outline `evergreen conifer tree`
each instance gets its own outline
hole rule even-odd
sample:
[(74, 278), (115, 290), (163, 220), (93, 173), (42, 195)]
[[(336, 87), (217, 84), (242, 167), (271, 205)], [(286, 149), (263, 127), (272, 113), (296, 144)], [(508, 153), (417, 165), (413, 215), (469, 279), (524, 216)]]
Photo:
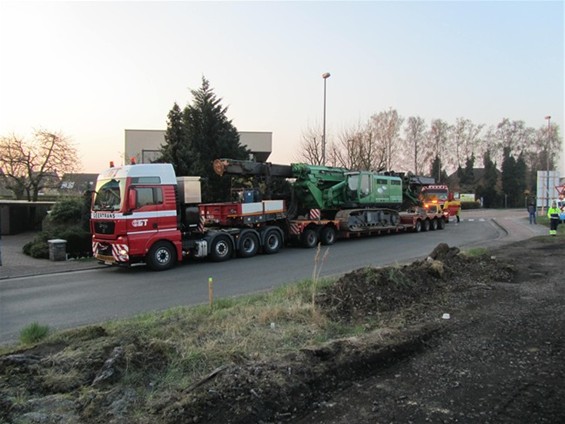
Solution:
[(168, 115), (167, 128), (165, 135), (165, 144), (161, 146), (161, 157), (159, 161), (172, 164), (178, 176), (186, 176), (190, 175), (190, 164), (191, 158), (189, 152), (189, 141), (186, 134), (182, 111), (176, 102)]
[(480, 194), (483, 198), (483, 205), (486, 207), (495, 207), (499, 206), (499, 198), (498, 191), (496, 187), (498, 179), (498, 175), (496, 165), (492, 160), (490, 155), (490, 151), (487, 150), (483, 157), (483, 161), (485, 172), (484, 177), (485, 187), (482, 189)]
[(192, 90), (193, 104), (188, 104), (182, 112), (176, 103), (168, 116), (168, 124), (166, 136), (166, 144), (162, 146), (162, 161), (172, 163), (178, 175), (200, 176), (202, 180), (202, 198), (203, 202), (225, 201), (229, 199), (230, 181), (228, 177), (220, 177), (215, 174), (212, 167), (213, 160), (220, 158), (248, 159), (249, 151), (240, 144), (238, 132), (226, 115), (228, 108), (222, 106), (221, 99), (216, 96), (207, 79), (203, 77), (201, 87), (197, 90)]

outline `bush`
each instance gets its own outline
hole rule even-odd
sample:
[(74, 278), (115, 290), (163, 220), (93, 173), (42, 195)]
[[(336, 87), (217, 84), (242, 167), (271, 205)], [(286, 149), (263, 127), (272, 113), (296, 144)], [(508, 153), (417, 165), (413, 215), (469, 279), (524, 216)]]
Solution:
[(78, 223), (81, 221), (83, 210), (83, 202), (81, 198), (68, 198), (54, 204), (48, 215), (48, 220), (52, 225), (72, 223)]
[(24, 246), (24, 254), (25, 252), (25, 247), (29, 244), (29, 256), (40, 259), (49, 259), (49, 247), (47, 242), (39, 242), (33, 241)]
[(67, 241), (66, 246), (66, 251), (69, 257), (87, 257), (92, 255), (91, 235), (89, 231), (85, 229), (84, 220), (84, 214), (87, 209), (84, 200), (80, 198), (69, 198), (56, 203), (52, 208), (50, 212), (45, 218), (43, 224), (43, 231), (37, 234), (34, 240), (23, 246), (23, 253), (35, 258), (49, 258), (49, 247), (48, 240), (55, 239), (62, 239)]
[(66, 247), (66, 251), (70, 257), (82, 257), (91, 256), (92, 252), (91, 234), (89, 232), (85, 231), (79, 226), (75, 226), (65, 230), (58, 234), (57, 238), (63, 239), (67, 241)]
[(25, 344), (35, 343), (43, 339), (48, 335), (50, 330), (48, 326), (44, 325), (40, 325), (38, 322), (33, 322), (33, 323), (23, 328), (20, 333), (20, 341)]

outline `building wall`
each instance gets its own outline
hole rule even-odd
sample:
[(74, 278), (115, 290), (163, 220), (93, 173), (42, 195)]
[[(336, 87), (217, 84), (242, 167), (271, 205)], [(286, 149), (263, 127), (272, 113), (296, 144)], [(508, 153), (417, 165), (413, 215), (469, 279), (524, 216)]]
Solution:
[(135, 158), (137, 163), (149, 163), (158, 158), (161, 145), (165, 144), (165, 130), (133, 130), (125, 129), (125, 163), (129, 163), (132, 158)]
[[(160, 155), (160, 151), (161, 145), (165, 144), (165, 130), (147, 130), (125, 129), (125, 163), (129, 163), (131, 158), (135, 158), (137, 163), (149, 163), (157, 159)], [(272, 132), (239, 132), (240, 138), (240, 143), (252, 151), (253, 158), (258, 161), (266, 161), (272, 151)]]

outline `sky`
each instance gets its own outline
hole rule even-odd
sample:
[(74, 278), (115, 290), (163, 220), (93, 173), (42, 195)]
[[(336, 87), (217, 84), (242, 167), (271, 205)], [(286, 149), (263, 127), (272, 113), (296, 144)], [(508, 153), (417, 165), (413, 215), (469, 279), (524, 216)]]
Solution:
[[(0, 136), (16, 135), (30, 139), (34, 130), (59, 131), (70, 138), (78, 150), (83, 172), (99, 173), (111, 162), (123, 163), (125, 129), (166, 129), (168, 113), (176, 101), (182, 108), (193, 101), (191, 91), (200, 88), (204, 76), (228, 110), (227, 115), (239, 131), (267, 131), (273, 133), (273, 152), (268, 160), (274, 163), (297, 162), (301, 138), (308, 128), (321, 128), (323, 119), (324, 72), (332, 73), (326, 81), (326, 130), (328, 143), (337, 138), (341, 132), (366, 122), (371, 115), (393, 108), (403, 117), (420, 116), (428, 123), (439, 118), (453, 124), (459, 116), (489, 127), (504, 119), (521, 120), (534, 129), (547, 126), (547, 114), (564, 135), (564, 1), (372, 1), (188, 2), (80, 2), (33, 2), (0, 0)], [(562, 177), (565, 173), (565, 145), (560, 158)]]

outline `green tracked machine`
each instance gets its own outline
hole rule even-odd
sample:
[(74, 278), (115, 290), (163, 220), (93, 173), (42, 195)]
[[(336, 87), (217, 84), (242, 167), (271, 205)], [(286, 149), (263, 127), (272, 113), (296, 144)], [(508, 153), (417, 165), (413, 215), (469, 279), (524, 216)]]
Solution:
[(336, 220), (340, 222), (340, 227), (353, 231), (362, 231), (368, 228), (397, 226), (400, 222), (400, 210), (418, 206), (417, 192), (420, 186), (434, 182), (432, 178), (409, 176), (393, 173), (379, 173), (367, 171), (351, 171), (344, 168), (298, 163), (284, 165), (227, 159), (217, 159), (214, 163), (214, 170), (219, 175), (232, 175), (260, 177), (264, 179), (266, 188), (271, 185), (272, 177), (281, 177), (293, 180), (290, 199), (287, 199), (289, 215), (289, 219), (312, 217), (312, 210), (319, 214), (318, 218), (324, 220)]

